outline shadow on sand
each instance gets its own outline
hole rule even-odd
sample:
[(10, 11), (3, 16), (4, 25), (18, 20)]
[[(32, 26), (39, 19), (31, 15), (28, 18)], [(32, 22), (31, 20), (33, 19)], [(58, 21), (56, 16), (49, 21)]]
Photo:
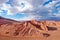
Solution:
[(47, 27), (49, 31), (54, 31), (58, 29), (55, 27), (48, 27), (47, 25)]

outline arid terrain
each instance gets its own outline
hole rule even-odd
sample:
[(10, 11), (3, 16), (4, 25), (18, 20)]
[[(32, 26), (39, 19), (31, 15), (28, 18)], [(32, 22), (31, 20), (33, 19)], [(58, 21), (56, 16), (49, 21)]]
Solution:
[(60, 40), (60, 21), (45, 21), (43, 20), (39, 21), (33, 20), (20, 22), (9, 19), (8, 19), (1, 17), (0, 18), (0, 40)]

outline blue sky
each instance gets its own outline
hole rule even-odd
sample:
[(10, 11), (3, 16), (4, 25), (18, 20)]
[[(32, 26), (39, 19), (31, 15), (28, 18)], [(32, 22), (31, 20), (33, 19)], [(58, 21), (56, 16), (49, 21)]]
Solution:
[(19, 21), (26, 20), (60, 20), (60, 0), (0, 0), (0, 16), (7, 18), (12, 19)]

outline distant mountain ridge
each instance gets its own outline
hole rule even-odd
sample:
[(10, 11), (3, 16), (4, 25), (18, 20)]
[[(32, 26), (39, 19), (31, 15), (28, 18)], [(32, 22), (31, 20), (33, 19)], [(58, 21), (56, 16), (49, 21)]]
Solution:
[(18, 22), (18, 21), (11, 19), (5, 18), (1, 16), (0, 15), (0, 20), (4, 20), (3, 19), (7, 21), (7, 20), (12, 21)]

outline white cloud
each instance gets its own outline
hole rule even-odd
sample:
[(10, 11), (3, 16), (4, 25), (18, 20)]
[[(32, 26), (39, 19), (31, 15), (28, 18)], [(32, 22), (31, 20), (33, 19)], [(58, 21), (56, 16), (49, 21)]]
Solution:
[[(34, 11), (35, 8), (37, 9), (40, 5), (43, 4), (43, 2), (49, 1), (48, 0), (12, 0), (14, 2), (12, 3), (15, 8), (16, 9), (15, 11), (14, 11), (14, 8), (12, 8), (12, 12), (14, 14), (14, 13), (17, 13), (17, 11), (18, 11), (18, 13), (20, 12), (20, 13), (25, 13), (27, 11), (29, 15), (29, 12), (32, 14), (35, 12), (31, 13), (31, 11)], [(18, 2), (16, 3), (16, 2)], [(18, 10), (16, 11), (16, 10)], [(30, 11), (28, 12), (28, 11)], [(22, 5), (23, 4), (23, 5)], [(35, 4), (36, 4), (36, 5)], [(37, 6), (37, 7), (36, 7)], [(14, 11), (14, 12), (13, 11)], [(10, 14), (10, 13), (9, 14)]]
[(0, 0), (0, 5), (4, 3), (10, 1), (8, 0)]
[[(21, 12), (28, 10), (32, 10), (33, 6), (29, 3), (26, 1), (21, 1), (19, 2), (20, 1), (16, 2), (20, 5), (18, 6), (11, 7), (9, 4), (5, 4), (5, 3), (1, 5), (0, 4), (1, 8), (0, 6), (1, 10), (7, 10), (7, 15), (17, 15), (15, 14), (20, 13), (24, 14)], [(21, 4), (22, 2), (23, 4), (24, 5)], [(22, 6), (23, 6), (23, 7), (22, 8)]]
[[(26, 16), (22, 18), (16, 19), (13, 20), (21, 21), (25, 21), (34, 20), (35, 19), (36, 20), (38, 16), (30, 15), (28, 16)], [(42, 17), (40, 16), (39, 16), (40, 18)]]
[(51, 11), (52, 11), (54, 7), (57, 2), (58, 1), (53, 1), (48, 4), (44, 6)]
[(8, 4), (4, 4), (6, 3), (2, 4), (0, 8), (3, 10), (10, 10), (8, 9), (12, 7)]
[[(48, 2), (50, 3), (44, 6), (42, 6), (44, 2), (49, 1), (47, 0), (12, 0), (13, 2), (12, 1), (13, 7), (12, 7), (8, 4), (2, 4), (1, 10), (3, 10), (3, 9), (8, 11), (7, 14), (8, 15), (12, 15), (12, 16), (17, 14), (18, 13), (24, 14), (23, 13), (30, 15), (26, 17), (24, 17), (21, 19), (18, 20), (29, 20), (40, 18), (42, 18), (40, 19), (45, 18), (51, 16), (53, 16), (53, 11), (55, 7), (53, 6), (57, 6), (55, 4), (59, 1), (55, 0), (51, 2)], [(6, 0), (4, 2), (4, 0), (1, 2), (4, 3), (8, 1)], [(60, 9), (56, 9), (59, 11), (60, 10)], [(58, 14), (55, 16), (59, 15), (60, 15), (60, 14)], [(15, 19), (17, 20), (19, 19)], [(1, 3), (0, 2), (0, 4), (1, 4)], [(31, 17), (31, 15), (32, 15), (32, 16)], [(59, 12), (59, 13), (60, 13), (60, 12)]]
[[(55, 4), (59, 2), (59, 0), (58, 1), (56, 0), (53, 1), (48, 4), (44, 6), (50, 11), (51, 15), (54, 14), (55, 16), (54, 10), (58, 10), (59, 12), (60, 8), (55, 8), (60, 5), (60, 2), (59, 4)], [(58, 14), (57, 12), (56, 14)]]
[[(3, 4), (3, 8), (1, 9), (8, 10), (7, 15), (14, 15), (18, 13), (22, 13), (26, 11), (28, 12), (29, 11), (32, 15), (34, 12), (32, 13), (30, 11), (34, 11), (35, 7), (34, 5), (36, 4), (36, 5), (38, 5), (38, 8), (40, 4), (42, 4), (42, 2), (45, 2), (46, 0), (41, 0), (39, 1), (39, 0), (37, 0), (35, 1), (35, 0), (12, 0), (13, 1), (14, 8), (13, 7), (10, 7), (10, 5), (7, 5), (7, 4)], [(22, 5), (23, 2), (23, 5)], [(33, 2), (34, 1), (34, 2)], [(16, 2), (17, 2), (17, 3)], [(22, 7), (23, 6), (23, 7)]]
[[(6, 15), (10, 13), (11, 15), (11, 11), (10, 8), (13, 8), (8, 4), (2, 3), (4, 4), (0, 5), (0, 11), (3, 12), (2, 10), (6, 10), (7, 11)], [(12, 14), (13, 14), (13, 13), (12, 12)]]
[(60, 17), (60, 9), (57, 14), (53, 14), (56, 16), (54, 17)]
[(13, 7), (9, 9), (7, 13), (7, 15), (12, 15), (12, 16), (17, 14), (19, 11), (17, 8)]
[(21, 12), (28, 10), (34, 9), (33, 8), (33, 4), (32, 6), (29, 2), (25, 1), (21, 1), (19, 2), (20, 6), (17, 6), (17, 9)]

